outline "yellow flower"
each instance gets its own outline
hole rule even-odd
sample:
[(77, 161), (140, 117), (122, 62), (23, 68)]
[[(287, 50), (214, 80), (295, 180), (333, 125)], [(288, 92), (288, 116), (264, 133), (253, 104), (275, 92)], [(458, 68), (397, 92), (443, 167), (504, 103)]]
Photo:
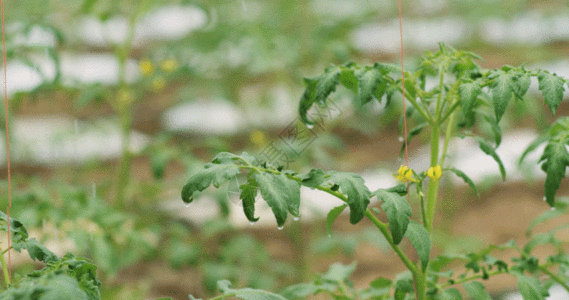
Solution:
[(401, 165), (398, 171), (398, 174), (393, 174), (393, 175), (398, 181), (405, 182), (407, 181), (418, 182), (417, 180), (413, 178), (413, 173), (412, 169), (408, 168), (407, 166)]
[(170, 59), (162, 61), (160, 67), (163, 71), (168, 72), (174, 71), (177, 67), (177, 63), (176, 60)]
[(152, 82), (152, 88), (154, 92), (157, 92), (161, 90), (165, 87), (166, 82), (165, 82), (164, 78), (160, 77), (156, 77)]
[(440, 165), (436, 165), (438, 166), (431, 167), (428, 169), (427, 174), (429, 177), (435, 180), (437, 180), (441, 177), (442, 173), (442, 170)]
[(260, 147), (265, 145), (266, 139), (265, 135), (262, 131), (256, 130), (250, 134), (250, 139), (255, 145)]
[(139, 67), (140, 71), (144, 76), (148, 76), (152, 74), (154, 71), (154, 67), (151, 61), (147, 59), (144, 59), (139, 62)]

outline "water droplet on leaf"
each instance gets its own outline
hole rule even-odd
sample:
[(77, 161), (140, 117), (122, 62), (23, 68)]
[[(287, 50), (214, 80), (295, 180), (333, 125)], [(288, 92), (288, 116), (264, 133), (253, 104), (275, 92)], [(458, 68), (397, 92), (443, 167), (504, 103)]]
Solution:
[(284, 227), (285, 226), (278, 226), (278, 230), (282, 230)]
[(306, 127), (309, 129), (313, 129), (314, 127), (314, 125), (312, 124), (306, 124)]
[(551, 207), (550, 209), (551, 211), (555, 211), (556, 209), (556, 207)]
[(293, 220), (296, 221), (298, 221), (300, 217), (301, 216), (293, 216)]
[(399, 142), (403, 142), (404, 140), (405, 139), (401, 136), (398, 137)]
[(184, 206), (186, 207), (190, 207), (191, 203), (183, 202)]
[(329, 236), (327, 237), (332, 238), (332, 235), (330, 234), (327, 235)]
[(251, 224), (249, 225), (255, 225), (256, 222), (252, 221), (248, 222)]
[(544, 201), (546, 201), (546, 197), (544, 195), (543, 200)]

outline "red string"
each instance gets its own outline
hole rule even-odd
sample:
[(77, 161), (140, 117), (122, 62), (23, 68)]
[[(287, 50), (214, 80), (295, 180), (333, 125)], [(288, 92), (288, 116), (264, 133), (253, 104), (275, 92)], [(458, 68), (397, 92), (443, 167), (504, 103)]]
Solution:
[(7, 208), (7, 213), (8, 219), (7, 223), (8, 239), (8, 266), (9, 272), (8, 276), (11, 278), (12, 269), (11, 268), (11, 253), (10, 249), (11, 247), (10, 224), (10, 209), (12, 205), (11, 182), (10, 148), (9, 129), (9, 122), (8, 105), (7, 82), (7, 64), (6, 49), (5, 26), (4, 2), (0, 0), (1, 12), (2, 37), (3, 55), (3, 62), (4, 66), (3, 70), (4, 76), (3, 84), (4, 90), (5, 114), (6, 142), (7, 172), (8, 192), (9, 205)]
[(407, 125), (406, 108), (405, 93), (405, 84), (404, 61), (404, 51), (403, 41), (402, 18), (402, 7), (401, 0), (398, 1), (399, 15), (400, 41), (400, 52), (401, 66), (402, 78), (403, 112), (403, 134), (404, 138), (405, 158), (406, 166), (410, 165), (409, 164), (408, 146)]

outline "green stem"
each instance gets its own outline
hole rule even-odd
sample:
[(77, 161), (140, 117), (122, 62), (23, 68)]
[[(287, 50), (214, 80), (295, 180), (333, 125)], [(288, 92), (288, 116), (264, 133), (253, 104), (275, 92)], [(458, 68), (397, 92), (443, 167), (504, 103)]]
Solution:
[[(426, 222), (427, 226), (426, 228), (430, 233), (432, 230), (436, 204), (438, 191), (440, 180), (430, 180), (428, 187), (427, 199), (426, 216)], [(439, 146), (440, 132), (440, 128), (439, 124), (433, 124), (431, 134), (431, 158), (430, 167), (434, 167), (438, 164)]]
[[(2, 265), (2, 269), (6, 286), (8, 286), (12, 283), (11, 282), (8, 269), (7, 266), (4, 256), (5, 255), (0, 255), (0, 262)], [(0, 253), (2, 250), (0, 246), (0, 248)]]
[(122, 149), (121, 160), (119, 168), (117, 185), (116, 206), (119, 207), (123, 207), (125, 200), (126, 188), (128, 184), (130, 176), (130, 172), (132, 159), (132, 154), (130, 150), (131, 125), (132, 121), (130, 112), (124, 112), (121, 116), (121, 129)]
[(440, 120), (440, 119), (442, 112), (442, 100), (443, 90), (442, 88), (444, 84), (444, 75), (443, 68), (441, 65), (439, 68), (440, 79), (439, 77), (439, 86), (440, 92), (437, 99), (435, 116), (435, 120)]
[(425, 272), (426, 273), (421, 272), (420, 274), (417, 274), (412, 277), (414, 277), (415, 289), (416, 299), (419, 300), (426, 300), (426, 282), (427, 282), (426, 278), (427, 273)]
[[(449, 281), (446, 283), (439, 286), (438, 287), (439, 289), (443, 289), (449, 286), (459, 284), (470, 281), (476, 279), (481, 279), (485, 276), (484, 274), (478, 274), (463, 278), (457, 280)], [(502, 270), (497, 270), (492, 272), (488, 272), (486, 275), (491, 277), (491, 276), (505, 273), (508, 273), (508, 271), (504, 269), (500, 269)]]
[(559, 284), (566, 290), (569, 292), (569, 285), (561, 278), (555, 274), (545, 267), (545, 266), (542, 265), (538, 267), (541, 271), (548, 275), (555, 281)]

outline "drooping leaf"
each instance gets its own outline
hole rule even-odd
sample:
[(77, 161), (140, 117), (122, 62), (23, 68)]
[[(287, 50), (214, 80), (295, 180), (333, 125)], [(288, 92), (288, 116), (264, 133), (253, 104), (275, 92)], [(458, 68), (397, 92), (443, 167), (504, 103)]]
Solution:
[(309, 296), (314, 294), (320, 289), (315, 284), (311, 283), (300, 283), (302, 284), (298, 284), (290, 286), (284, 289), (280, 294), (289, 300), (304, 299), (305, 299)]
[(491, 296), (488, 293), (485, 289), (483, 284), (479, 282), (474, 281), (472, 282), (467, 282), (463, 283), (463, 285), (466, 290), (471, 297), (475, 300), (492, 300)]
[(545, 148), (543, 154), (540, 159), (540, 162), (544, 161), (541, 167), (544, 172), (546, 172), (545, 189), (545, 195), (547, 203), (551, 206), (554, 206), (555, 202), (555, 195), (561, 184), (561, 180), (565, 177), (566, 171), (566, 167), (569, 166), (569, 153), (567, 152), (566, 145), (569, 140), (569, 137), (567, 140), (559, 139), (551, 139)]
[(523, 72), (515, 72), (515, 76), (512, 76), (512, 80), (513, 86), (512, 84), (513, 91), (515, 96), (521, 100), (526, 93), (529, 88), (531, 84), (531, 80), (529, 75), (527, 73)]
[(278, 226), (283, 226), (287, 217), (287, 211), (295, 216), (299, 216), (300, 194), (300, 185), (296, 181), (288, 179), (284, 174), (277, 175), (269, 173), (259, 173), (254, 176), (261, 190), (261, 194), (263, 198), (270, 206), (276, 218)]
[(331, 235), (331, 231), (332, 225), (336, 219), (344, 210), (348, 205), (344, 204), (345, 205), (338, 206), (334, 208), (327, 214), (326, 223), (327, 230), (329, 235)]
[(299, 106), (299, 115), (302, 121), (306, 124), (313, 124), (313, 122), (307, 118), (307, 112), (315, 102), (323, 104), (325, 103), (326, 99), (336, 88), (336, 87), (340, 82), (341, 68), (334, 66), (326, 69), (324, 73), (314, 77), (303, 79), (307, 87), (301, 98)]
[(344, 66), (345, 67), (341, 69), (341, 74), (339, 80), (341, 84), (350, 90), (355, 94), (359, 93), (358, 92), (358, 80), (355, 74), (356, 70), (354, 68), (350, 68), (354, 65), (353, 63), (349, 63)]
[(566, 210), (569, 206), (569, 198), (559, 198), (561, 199), (556, 199), (555, 204), (555, 210), (548, 210), (544, 212), (530, 222), (526, 231), (526, 234), (529, 236), (535, 227), (543, 223), (556, 218), (564, 215)]
[(540, 135), (540, 136), (530, 143), (526, 149), (522, 154), (519, 160), (518, 159), (518, 163), (521, 163), (525, 158), (528, 154), (532, 152), (539, 147), (539, 146), (547, 141), (549, 137), (548, 135)]
[(371, 193), (365, 184), (363, 178), (355, 173), (331, 171), (326, 174), (330, 176), (328, 180), (333, 183), (339, 186), (340, 191), (347, 196), (347, 202), (350, 208), (350, 222), (354, 224), (358, 223), (364, 216), (366, 209), (370, 202)]
[(405, 235), (406, 231), (408, 230), (409, 220), (411, 213), (411, 207), (405, 198), (396, 193), (388, 192), (382, 189), (380, 189), (374, 192), (374, 193), (378, 200), (383, 201), (382, 208), (386, 212), (394, 244), (399, 244)]
[(57, 256), (47, 248), (39, 243), (38, 241), (33, 238), (31, 238), (24, 241), (15, 243), (12, 245), (15, 250), (19, 252), (23, 249), (27, 250), (31, 259), (36, 261), (36, 259), (45, 263), (54, 262), (60, 260)]
[[(369, 102), (375, 97), (375, 93), (379, 86), (382, 82), (382, 68), (380, 64), (376, 63), (373, 67), (366, 67), (361, 73), (357, 74), (358, 84), (357, 103), (363, 105)], [(385, 83), (383, 83), (383, 89), (385, 89)], [(380, 98), (376, 100), (382, 100)]]
[(541, 283), (537, 278), (531, 277), (526, 276), (522, 274), (516, 274), (517, 280), (518, 289), (524, 300), (543, 300), (545, 299), (541, 291)]
[(421, 262), (422, 270), (425, 271), (429, 263), (431, 246), (430, 235), (426, 228), (420, 224), (414, 221), (411, 221), (405, 234), (405, 235), (410, 241), (412, 245), (415, 249), (418, 255)]
[(464, 182), (468, 184), (476, 194), (478, 197), (480, 196), (476, 186), (474, 182), (464, 173), (460, 170), (453, 168), (448, 169), (464, 180)]
[(193, 194), (198, 191), (203, 191), (212, 184), (217, 188), (222, 184), (232, 179), (237, 175), (240, 174), (240, 170), (238, 166), (229, 163), (221, 164), (209, 163), (204, 166), (204, 168), (190, 178), (182, 190), (182, 200), (186, 203), (191, 203), (193, 200)]
[(442, 300), (462, 300), (462, 297), (460, 293), (457, 289), (453, 288), (448, 288), (450, 289), (443, 290), (442, 292), (437, 299)]
[(509, 103), (513, 96), (513, 90), (514, 92), (512, 75), (502, 71), (494, 72), (494, 81), (491, 88), (492, 90), (492, 99), (494, 106), (495, 113), (497, 122), (499, 122), (504, 114)]
[(478, 82), (476, 81), (474, 82), (461, 84), (459, 87), (460, 99), (461, 99), (462, 113), (465, 118), (469, 114), (472, 112), (478, 96), (481, 92), (481, 88)]
[(491, 117), (485, 116), (484, 114), (483, 118), (487, 121), (486, 122), (490, 127), (494, 136), (494, 140), (496, 145), (496, 149), (501, 143), (502, 137), (502, 133), (501, 129), (496, 121)]
[(505, 168), (500, 158), (497, 154), (494, 148), (489, 145), (485, 140), (479, 137), (475, 137), (479, 143), (480, 149), (485, 153), (490, 156), (498, 163), (500, 170), (501, 175), (503, 180), (505, 180), (506, 173)]
[(234, 294), (234, 297), (245, 300), (288, 300), (280, 295), (268, 292), (267, 291), (248, 288), (238, 289), (230, 289), (231, 283), (227, 280), (221, 280), (217, 282), (218, 289), (225, 294)]
[[(25, 241), (29, 236), (26, 227), (19, 221), (12, 218), (10, 218), (10, 231), (13, 235), (12, 242), (15, 243), (22, 241)], [(4, 223), (8, 223), (8, 217), (4, 212), (0, 211), (0, 219), (4, 221)], [(2, 224), (0, 228), (1, 229), (7, 232), (8, 228), (7, 224)]]
[(244, 184), (239, 187), (241, 190), (240, 199), (242, 200), (242, 204), (244, 212), (247, 218), (251, 222), (257, 222), (260, 218), (255, 218), (254, 214), (255, 208), (255, 199), (257, 195), (257, 187), (249, 184)]
[(544, 71), (539, 71), (538, 76), (538, 87), (544, 96), (545, 100), (554, 115), (556, 110), (563, 98), (564, 86), (564, 82), (562, 78), (554, 74)]

